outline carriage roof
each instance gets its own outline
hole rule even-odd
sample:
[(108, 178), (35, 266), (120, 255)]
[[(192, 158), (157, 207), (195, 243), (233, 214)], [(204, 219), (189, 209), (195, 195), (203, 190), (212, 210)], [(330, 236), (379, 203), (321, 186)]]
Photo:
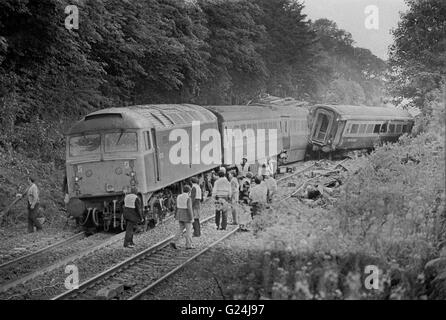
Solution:
[(89, 114), (75, 124), (70, 130), (68, 134), (74, 134), (89, 131), (93, 131), (109, 129), (134, 129), (152, 127), (159, 129), (168, 128), (190, 124), (194, 121), (199, 121), (202, 123), (217, 122), (216, 116), (208, 110), (200, 106), (188, 104), (160, 104), (156, 105), (141, 105), (125, 107), (111, 108), (103, 109)]
[(224, 121), (263, 120), (269, 120), (281, 118), (296, 118), (296, 117), (305, 119), (308, 113), (307, 109), (303, 108), (287, 106), (263, 105), (231, 105), (229, 106), (207, 106), (205, 107), (217, 113), (222, 117)]
[(342, 120), (397, 120), (413, 120), (412, 116), (405, 110), (393, 107), (378, 107), (362, 106), (340, 105), (317, 105), (312, 108), (313, 111), (318, 108), (324, 108), (333, 111), (339, 115)]

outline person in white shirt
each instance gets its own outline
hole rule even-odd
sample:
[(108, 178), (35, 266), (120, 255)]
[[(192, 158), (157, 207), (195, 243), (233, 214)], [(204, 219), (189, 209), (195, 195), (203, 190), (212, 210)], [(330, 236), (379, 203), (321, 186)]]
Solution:
[(237, 165), (237, 170), (239, 175), (246, 175), (251, 169), (250, 170), (250, 166), (247, 162), (247, 158), (243, 156), (241, 164)]
[[(219, 171), (219, 178), (215, 181), (212, 193), (213, 198), (215, 199), (215, 205), (216, 209), (215, 214), (215, 221), (217, 228), (217, 230), (226, 230), (227, 222), (227, 211), (228, 203), (230, 202), (232, 194), (231, 186), (223, 171)], [(221, 229), (220, 228), (220, 217), (221, 219)]]
[(251, 212), (252, 218), (260, 212), (265, 204), (267, 203), (267, 189), (266, 185), (259, 176), (255, 176), (255, 186), (251, 188), (250, 195), (249, 193), (250, 202), (252, 210)]
[(267, 176), (265, 180), (265, 181), (267, 188), (267, 201), (269, 204), (272, 200), (272, 198), (277, 191), (277, 183), (275, 179), (271, 176)]

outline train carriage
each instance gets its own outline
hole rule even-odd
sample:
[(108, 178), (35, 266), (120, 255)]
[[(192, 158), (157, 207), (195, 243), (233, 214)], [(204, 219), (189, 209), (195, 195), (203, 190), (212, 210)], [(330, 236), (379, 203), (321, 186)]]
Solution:
[(414, 121), (410, 114), (404, 110), (391, 107), (376, 107), (333, 105), (318, 105), (311, 108), (310, 113), (310, 118), (312, 119), (310, 139), (309, 138), (311, 151), (321, 151), (325, 153), (340, 152), (348, 150), (369, 149), (373, 148), (375, 144), (386, 142), (392, 142), (397, 141), (402, 134), (410, 132)]
[[(308, 110), (294, 106), (278, 105), (268, 105), (252, 104), (254, 105), (228, 106), (207, 106), (208, 109), (215, 113), (219, 122), (219, 127), (223, 137), (222, 142), (223, 158), (222, 162), (229, 166), (240, 163), (242, 157), (246, 157), (249, 163), (255, 163), (257, 160), (261, 165), (268, 157), (275, 158), (285, 150), (288, 156), (288, 161), (299, 161), (304, 159), (307, 143), (309, 131), (307, 123)], [(237, 134), (237, 131), (242, 134), (242, 138)]]

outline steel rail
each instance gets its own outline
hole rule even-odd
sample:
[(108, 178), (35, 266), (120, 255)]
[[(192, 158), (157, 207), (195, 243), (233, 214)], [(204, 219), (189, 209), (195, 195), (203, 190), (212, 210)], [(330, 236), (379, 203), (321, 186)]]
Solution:
[[(114, 274), (123, 268), (142, 258), (159, 250), (169, 245), (170, 241), (176, 236), (172, 235), (165, 239), (142, 251), (128, 258), (127, 259), (87, 280), (79, 285), (78, 288), (74, 288), (58, 295), (52, 298), (51, 300), (60, 300), (79, 293), (98, 282), (110, 275)], [(212, 215), (199, 222), (203, 224), (214, 218)]]
[(0, 269), (3, 269), (8, 266), (19, 262), (25, 259), (32, 257), (50, 250), (63, 245), (74, 241), (85, 237), (86, 236), (85, 232), (80, 232), (66, 239), (60, 241), (34, 252), (24, 255), (12, 260), (6, 262), (0, 265)]
[(37, 270), (31, 272), (17, 279), (4, 283), (0, 285), (0, 292), (4, 292), (10, 289), (51, 271), (62, 266), (66, 265), (71, 262), (79, 259), (89, 254), (102, 248), (110, 245), (118, 241), (123, 239), (125, 232), (122, 232), (116, 235), (115, 235), (96, 246), (90, 248), (79, 253), (74, 254), (64, 259), (60, 260), (55, 263), (41, 268)]
[(183, 268), (189, 263), (206, 252), (217, 244), (221, 242), (239, 230), (239, 226), (238, 226), (232, 230), (219, 239), (215, 241), (179, 265), (170, 271), (165, 274), (154, 282), (149, 285), (128, 299), (129, 300), (135, 300), (140, 298), (149, 291), (162, 282)]

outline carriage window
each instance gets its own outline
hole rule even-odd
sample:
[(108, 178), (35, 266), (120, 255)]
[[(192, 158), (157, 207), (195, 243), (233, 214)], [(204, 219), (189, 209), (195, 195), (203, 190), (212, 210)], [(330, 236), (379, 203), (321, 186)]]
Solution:
[(391, 133), (395, 133), (395, 125), (394, 124), (390, 124), (389, 127), (389, 132)]
[(137, 151), (137, 137), (136, 133), (132, 132), (117, 132), (115, 133), (111, 133), (105, 134), (105, 152), (131, 151)]
[(145, 136), (144, 134), (145, 140), (145, 146), (146, 150), (148, 150), (152, 149), (150, 136), (150, 132), (145, 132)]
[(72, 137), (69, 140), (69, 150), (70, 156), (76, 156), (85, 155), (96, 154), (100, 153), (101, 138), (99, 134), (91, 134), (93, 135), (88, 135)]
[(404, 133), (408, 132), (408, 125), (403, 125), (402, 130), (403, 134)]
[(380, 124), (376, 124), (374, 128), (373, 134), (374, 133), (379, 133), (380, 131), (381, 125)]
[(367, 124), (366, 126), (366, 124), (362, 124), (359, 126), (359, 130), (358, 133), (360, 134), (364, 134), (366, 129)]
[(403, 125), (399, 124), (397, 125), (396, 126), (396, 133), (401, 133), (402, 131), (402, 126)]
[(386, 133), (387, 131), (387, 125), (385, 122), (381, 127), (381, 133)]
[(350, 133), (352, 134), (356, 134), (358, 131), (359, 125), (357, 124), (352, 124), (351, 126)]
[(374, 125), (375, 124), (368, 124), (367, 126), (366, 133), (368, 134), (373, 133)]

